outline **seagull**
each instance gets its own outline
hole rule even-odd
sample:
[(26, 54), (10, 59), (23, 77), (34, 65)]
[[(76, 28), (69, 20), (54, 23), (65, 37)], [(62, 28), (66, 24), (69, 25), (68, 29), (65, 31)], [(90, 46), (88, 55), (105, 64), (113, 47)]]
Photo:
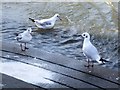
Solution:
[(85, 65), (85, 67), (89, 67), (92, 66), (93, 67), (94, 66), (92, 62), (92, 65), (90, 65), (90, 60), (94, 60), (98, 62), (100, 64), (105, 62), (109, 62), (106, 60), (105, 60), (102, 58), (101, 57), (98, 52), (98, 51), (95, 46), (91, 43), (90, 38), (90, 37), (89, 33), (86, 32), (81, 35), (83, 38), (84, 38), (82, 50), (84, 55), (87, 57), (88, 61), (87, 60), (88, 64), (89, 65)]
[[(32, 30), (33, 29), (29, 28), (27, 30), (22, 33), (18, 34), (16, 38), (19, 43), (20, 41), (20, 46), (22, 51), (25, 51), (26, 49), (30, 49), (26, 47), (26, 42), (27, 44), (30, 40), (31, 42), (32, 36), (31, 34)], [(24, 44), (25, 47), (24, 48), (22, 44)]]
[(37, 20), (30, 18), (29, 19), (33, 22), (34, 22), (37, 27), (43, 29), (52, 29), (54, 27), (56, 20), (60, 19), (61, 20), (63, 20), (59, 17), (61, 16), (59, 14), (55, 14), (54, 16), (48, 19)]

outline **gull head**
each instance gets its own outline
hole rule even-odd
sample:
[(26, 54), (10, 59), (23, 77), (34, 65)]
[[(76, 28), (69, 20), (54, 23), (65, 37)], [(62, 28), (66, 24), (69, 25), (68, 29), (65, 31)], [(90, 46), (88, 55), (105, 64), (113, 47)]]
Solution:
[(28, 27), (27, 32), (31, 33), (33, 31), (31, 30), (33, 29), (29, 28)]
[(82, 36), (84, 39), (88, 39), (89, 41), (90, 37), (89, 33), (86, 32), (82, 34)]
[(57, 18), (55, 19), (63, 20), (61, 19), (59, 14), (58, 14), (53, 15)]

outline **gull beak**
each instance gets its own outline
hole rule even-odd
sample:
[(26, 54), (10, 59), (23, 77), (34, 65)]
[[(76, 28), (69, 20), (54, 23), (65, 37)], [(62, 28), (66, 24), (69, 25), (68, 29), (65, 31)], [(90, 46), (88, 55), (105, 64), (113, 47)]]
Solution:
[(81, 34), (78, 36), (80, 36), (82, 40), (84, 40), (83, 36)]
[(32, 35), (32, 33), (29, 34)]
[(63, 20), (59, 17), (61, 16), (57, 17), (62, 21)]
[(30, 31), (32, 32), (29, 34), (33, 35), (34, 31)]
[(62, 19), (60, 17), (59, 19), (62, 21)]

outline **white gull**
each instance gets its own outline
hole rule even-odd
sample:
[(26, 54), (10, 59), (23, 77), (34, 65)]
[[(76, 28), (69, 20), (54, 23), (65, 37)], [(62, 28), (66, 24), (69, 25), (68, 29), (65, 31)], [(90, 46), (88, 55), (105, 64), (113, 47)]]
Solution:
[(30, 18), (29, 19), (34, 22), (37, 27), (43, 29), (52, 29), (54, 27), (55, 23), (58, 19), (63, 20), (61, 19), (59, 14), (55, 14), (54, 16), (48, 19), (37, 20)]
[[(16, 38), (19, 43), (20, 41), (20, 46), (22, 51), (24, 51), (29, 48), (26, 47), (26, 42), (27, 44), (30, 40), (31, 42), (32, 36), (31, 34), (32, 30), (33, 29), (29, 28), (27, 30), (22, 33), (18, 34), (17, 38)], [(23, 45), (22, 44), (24, 44), (24, 48)]]
[(109, 62), (105, 60), (101, 58), (101, 57), (98, 52), (98, 51), (95, 46), (91, 43), (90, 38), (90, 37), (89, 33), (86, 32), (82, 34), (83, 39), (84, 38), (82, 50), (83, 50), (83, 54), (87, 57), (88, 61), (88, 65), (84, 65), (88, 67), (90, 66), (94, 67), (93, 66), (93, 62), (92, 61), (92, 65), (90, 65), (90, 60), (93, 60), (94, 62), (94, 60), (101, 64), (101, 63), (105, 62)]

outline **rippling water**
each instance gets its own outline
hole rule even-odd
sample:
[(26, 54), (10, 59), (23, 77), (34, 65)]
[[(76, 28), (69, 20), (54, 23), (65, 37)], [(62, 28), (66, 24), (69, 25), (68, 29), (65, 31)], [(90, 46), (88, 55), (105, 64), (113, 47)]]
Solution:
[[(113, 3), (112, 2), (113, 6), (109, 5), (106, 3), (80, 2), (60, 2), (49, 2), (35, 3), (29, 2), (31, 3), (3, 3), (2, 6), (2, 31), (3, 39), (11, 41), (15, 43), (17, 43), (15, 39), (14, 40), (15, 36), (14, 33), (18, 32), (22, 32), (29, 27), (32, 27), (35, 32), (34, 32), (33, 36), (33, 40), (29, 43), (33, 48), (37, 48), (45, 50), (49, 52), (62, 54), (71, 58), (75, 58), (77, 60), (84, 60), (85, 58), (83, 55), (81, 50), (82, 46), (82, 41), (80, 37), (79, 36), (80, 34), (87, 31), (91, 35), (91, 39), (92, 43), (96, 46), (99, 51), (101, 56), (113, 62), (112, 64), (106, 64), (105, 66), (110, 68), (117, 69), (120, 65), (119, 66), (120, 63), (118, 57), (118, 48), (117, 50), (118, 44), (118, 37), (117, 16), (117, 9), (118, 11), (117, 4), (119, 3)], [(37, 19), (48, 18), (54, 15), (55, 13), (59, 13), (64, 21), (57, 21), (54, 30), (46, 31), (42, 31), (37, 29), (35, 25), (27, 18), (31, 17)]]

